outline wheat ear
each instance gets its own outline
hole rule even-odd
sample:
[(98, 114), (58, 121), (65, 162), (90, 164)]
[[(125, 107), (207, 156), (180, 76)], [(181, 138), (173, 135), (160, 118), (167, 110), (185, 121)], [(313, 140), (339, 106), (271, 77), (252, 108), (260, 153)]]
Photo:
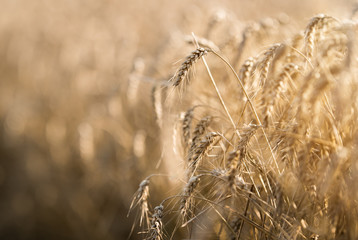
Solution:
[(189, 71), (197, 61), (199, 59), (203, 56), (207, 54), (208, 51), (206, 49), (199, 47), (194, 51), (191, 54), (185, 58), (187, 59), (182, 63), (180, 68), (177, 73), (174, 81), (172, 85), (176, 87), (179, 86), (187, 76)]
[(163, 215), (163, 209), (164, 209), (163, 205), (159, 205), (154, 208), (154, 212), (152, 216), (151, 227), (149, 231), (149, 239), (154, 240), (163, 240), (163, 225), (162, 221)]
[(190, 217), (190, 213), (192, 212), (193, 202), (194, 199), (192, 198), (191, 197), (194, 191), (200, 180), (201, 175), (197, 175), (199, 176), (194, 176), (190, 178), (184, 189), (181, 200), (179, 209), (184, 221), (188, 217)]

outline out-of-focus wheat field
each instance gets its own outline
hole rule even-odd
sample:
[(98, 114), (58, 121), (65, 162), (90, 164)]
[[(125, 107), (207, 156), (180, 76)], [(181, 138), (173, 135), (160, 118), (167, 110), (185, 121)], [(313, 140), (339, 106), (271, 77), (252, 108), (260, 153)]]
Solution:
[[(177, 136), (167, 129), (178, 123), (174, 118), (180, 119), (189, 107), (206, 104), (216, 110), (215, 131), (229, 140), (216, 143), (215, 147), (229, 150), (237, 139), (229, 139), (229, 121), (207, 77), (195, 79), (196, 76), (205, 76), (205, 69), (199, 61), (189, 83), (179, 89), (168, 89), (170, 97), (161, 101), (169, 105), (163, 114), (156, 104), (154, 87), (160, 83), (169, 86), (181, 63), (196, 47), (186, 42), (192, 40), (192, 33), (215, 43), (238, 73), (246, 58), (258, 55), (275, 43), (287, 42), (297, 33), (303, 33), (311, 18), (321, 13), (340, 19), (354, 20), (355, 2), (334, 0), (268, 1), (260, 0), (204, 1), (124, 0), (88, 1), (0, 0), (0, 239), (126, 239), (129, 235), (133, 239), (154, 238), (158, 239), (209, 238), (193, 234), (185, 226), (183, 231), (175, 214), (181, 210), (168, 209), (167, 232), (160, 236), (147, 235), (145, 225), (139, 226), (138, 206), (127, 216), (133, 197), (141, 181), (153, 173), (173, 176), (160, 178), (150, 188), (149, 225), (157, 224), (151, 215), (164, 198), (180, 193), (189, 179), (185, 179), (185, 168), (175, 145)], [(289, 238), (306, 239), (318, 229), (318, 222), (311, 229), (302, 217), (297, 217), (298, 235), (285, 232), (296, 219), (287, 211), (287, 225), (282, 225), (275, 217), (249, 229), (241, 226), (242, 234), (240, 239), (285, 239)], [(248, 115), (239, 120), (244, 111), (238, 97), (234, 97), (232, 89), (238, 86), (227, 67), (212, 59), (210, 66), (222, 92), (240, 130), (254, 121)], [(343, 216), (332, 225), (343, 226), (346, 232), (334, 229), (334, 237), (358, 237), (357, 226), (356, 218), (348, 218)], [(246, 48), (236, 48), (243, 40), (247, 26), (261, 26), (264, 31), (247, 40)], [(222, 221), (221, 228), (225, 228), (231, 215), (218, 210)], [(214, 224), (212, 228), (219, 233), (210, 239), (229, 238), (228, 234), (220, 233), (219, 225)], [(357, 196), (353, 194), (353, 200), (344, 209), (356, 212)], [(204, 229), (210, 225), (202, 219), (189, 228)], [(270, 234), (255, 235), (256, 230), (270, 228)], [(322, 229), (321, 239), (331, 239)], [(202, 185), (203, 192), (214, 185)], [(356, 73), (356, 65), (352, 64), (350, 71)], [(263, 214), (258, 210), (252, 209), (252, 214)], [(310, 156), (315, 154), (320, 158), (320, 152), (312, 151)], [(348, 143), (349, 153), (355, 145)], [(192, 89), (189, 97), (183, 92)], [(264, 145), (262, 135), (258, 144)], [(333, 130), (326, 124), (323, 129)], [(225, 156), (226, 152), (213, 154)], [(195, 118), (198, 122), (204, 115)], [(328, 155), (336, 151), (327, 150)], [(209, 191), (211, 197), (217, 194)], [(276, 234), (280, 230), (286, 234)], [(278, 150), (275, 155), (280, 158)]]

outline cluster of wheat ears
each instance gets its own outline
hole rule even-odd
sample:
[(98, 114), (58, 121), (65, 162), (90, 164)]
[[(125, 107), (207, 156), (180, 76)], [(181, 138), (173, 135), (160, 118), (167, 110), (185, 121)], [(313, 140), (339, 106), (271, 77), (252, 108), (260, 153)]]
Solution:
[[(250, 24), (243, 31), (239, 41), (228, 40), (217, 45), (210, 40), (210, 30), (215, 23), (208, 27), (206, 38), (193, 34), (189, 38), (193, 50), (182, 62), (169, 81), (158, 81), (154, 84), (152, 94), (153, 106), (158, 126), (158, 135), (162, 140), (162, 165), (174, 164), (174, 169), (183, 169), (177, 176), (166, 173), (154, 173), (143, 180), (133, 198), (129, 214), (137, 214), (137, 219), (133, 226), (146, 239), (190, 238), (195, 239), (351, 239), (358, 238), (358, 189), (356, 185), (358, 178), (358, 105), (358, 96), (356, 35), (358, 24), (352, 20), (342, 20), (322, 14), (313, 17), (302, 31), (290, 32), (283, 42), (262, 46), (259, 39), (270, 34), (269, 28), (275, 25), (277, 32), (283, 23), (282, 19)], [(162, 199), (161, 203), (151, 201), (151, 189), (160, 178), (173, 188), (162, 196), (156, 191), (155, 199)], [(249, 53), (256, 53), (246, 59), (241, 59)]]

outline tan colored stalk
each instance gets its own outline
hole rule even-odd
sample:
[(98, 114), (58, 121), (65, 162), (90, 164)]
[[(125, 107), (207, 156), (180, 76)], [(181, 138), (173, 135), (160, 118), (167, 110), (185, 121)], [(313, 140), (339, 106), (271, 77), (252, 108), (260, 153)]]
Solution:
[(266, 141), (269, 147), (273, 160), (279, 174), (281, 174), (276, 158), (274, 154), (271, 146), (268, 139), (264, 129), (263, 130), (262, 124), (254, 107), (252, 102), (249, 97), (244, 87), (244, 86), (236, 72), (228, 61), (221, 56), (221, 55), (214, 51), (210, 51), (213, 53), (221, 59), (231, 70), (237, 79), (246, 97), (251, 109), (253, 112), (255, 116), (256, 120), (261, 127), (261, 129), (264, 135)]
[[(220, 100), (220, 102), (222, 105), (227, 115), (230, 120), (230, 121), (233, 126), (233, 127), (239, 136), (240, 136), (239, 130), (237, 128), (235, 123), (232, 118), (224, 101), (219, 90), (213, 77), (206, 61), (204, 56), (201, 57), (203, 58), (201, 58), (205, 66), (212, 83)], [(195, 40), (198, 47), (199, 47), (198, 43), (196, 40), (194, 33), (193, 34), (194, 40)], [(211, 50), (209, 51), (213, 52), (215, 51)]]

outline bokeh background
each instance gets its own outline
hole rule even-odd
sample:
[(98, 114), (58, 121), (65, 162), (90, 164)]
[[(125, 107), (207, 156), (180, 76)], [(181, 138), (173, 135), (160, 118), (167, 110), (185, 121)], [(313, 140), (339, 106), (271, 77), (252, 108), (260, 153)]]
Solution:
[[(189, 52), (183, 47), (182, 36), (193, 32), (199, 36), (205, 35), (209, 23), (213, 17), (227, 17), (229, 22), (228, 33), (241, 39), (240, 32), (248, 22), (281, 16), (285, 18), (290, 26), (304, 26), (314, 14), (322, 13), (339, 17), (350, 17), (356, 5), (354, 1), (343, 0), (287, 1), (246, 0), (234, 1), (190, 0), (172, 1), (159, 0), (147, 1), (141, 0), (127, 1), (64, 0), (60, 1), (42, 0), (0, 0), (0, 239), (127, 239), (136, 214), (127, 216), (129, 205), (140, 181), (151, 173), (166, 172), (165, 164), (161, 164), (162, 148), (158, 136), (158, 130), (150, 99), (151, 88), (154, 82), (169, 79), (168, 73), (174, 73), (178, 62)], [(213, 34), (211, 40), (224, 37)], [(151, 192), (155, 200), (155, 191), (160, 191), (154, 188)], [(165, 185), (159, 185), (160, 190), (165, 191)], [(133, 233), (133, 239), (139, 236)]]

